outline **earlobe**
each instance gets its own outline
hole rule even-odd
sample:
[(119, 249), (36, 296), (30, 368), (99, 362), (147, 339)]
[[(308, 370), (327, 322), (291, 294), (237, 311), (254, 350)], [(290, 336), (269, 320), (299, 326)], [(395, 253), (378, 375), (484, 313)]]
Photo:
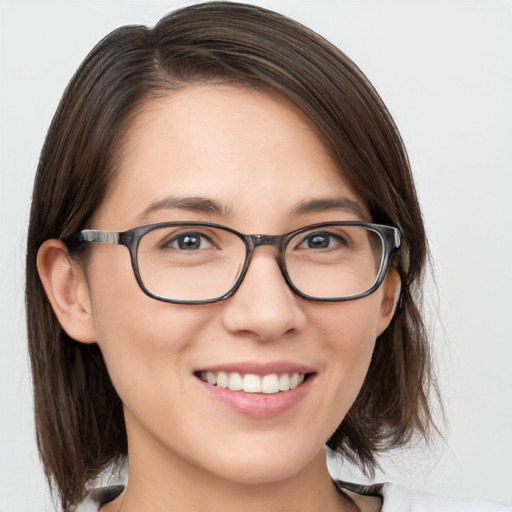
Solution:
[(392, 319), (399, 301), (401, 289), (401, 282), (400, 277), (396, 269), (390, 268), (382, 285), (384, 293), (381, 304), (380, 316), (380, 320), (378, 324), (378, 329), (377, 336), (379, 336), (388, 326)]
[(39, 275), (46, 293), (59, 322), (68, 335), (77, 341), (85, 343), (94, 343), (96, 339), (92, 318), (88, 286), (82, 271), (77, 263), (70, 258), (65, 244), (59, 240), (51, 239), (43, 243), (38, 252), (37, 265)]

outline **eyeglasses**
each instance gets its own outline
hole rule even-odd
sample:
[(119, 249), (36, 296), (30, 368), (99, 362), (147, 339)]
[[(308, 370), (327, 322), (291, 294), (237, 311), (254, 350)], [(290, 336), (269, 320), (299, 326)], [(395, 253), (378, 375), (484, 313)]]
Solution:
[(99, 242), (126, 246), (130, 252), (132, 268), (140, 288), (150, 297), (165, 302), (183, 304), (204, 304), (225, 300), (234, 294), (240, 286), (246, 274), (255, 249), (263, 244), (279, 248), (276, 259), (286, 283), (299, 296), (313, 301), (338, 302), (357, 299), (369, 295), (379, 288), (387, 272), (391, 255), (400, 249), (402, 238), (400, 230), (394, 227), (362, 222), (329, 222), (307, 226), (283, 235), (247, 235), (225, 226), (200, 222), (170, 222), (147, 225), (122, 232), (112, 232), (96, 230), (81, 230), (74, 242)]

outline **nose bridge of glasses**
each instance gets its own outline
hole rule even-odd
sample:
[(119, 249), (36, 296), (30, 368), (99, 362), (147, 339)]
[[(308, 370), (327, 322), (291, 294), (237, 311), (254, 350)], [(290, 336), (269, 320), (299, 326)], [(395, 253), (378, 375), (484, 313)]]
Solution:
[(248, 264), (252, 258), (253, 253), (254, 249), (260, 246), (269, 246), (277, 248), (277, 253), (276, 257), (278, 265), (282, 273), (284, 272), (284, 264), (283, 259), (284, 255), (283, 253), (284, 243), (286, 235), (273, 235), (256, 234), (252, 235), (247, 235), (249, 242), (250, 249), (249, 252), (249, 259)]
[(265, 235), (258, 234), (254, 235), (249, 235), (254, 247), (266, 245), (270, 246), (279, 247), (282, 245), (283, 236), (277, 235)]
[(243, 272), (243, 279), (245, 279), (246, 272), (249, 268), (253, 259), (254, 249), (260, 246), (267, 246), (274, 247), (275, 254), (274, 257), (280, 272), (288, 284), (288, 282), (284, 265), (284, 258), (283, 249), (285, 242), (286, 235), (275, 235), (253, 234), (251, 235), (245, 235), (246, 239), (249, 243), (249, 249), (245, 266), (245, 270)]

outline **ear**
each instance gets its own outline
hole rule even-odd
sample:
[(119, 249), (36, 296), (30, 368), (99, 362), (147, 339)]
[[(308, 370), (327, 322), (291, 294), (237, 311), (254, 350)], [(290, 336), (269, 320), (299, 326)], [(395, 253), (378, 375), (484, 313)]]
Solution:
[(43, 243), (38, 252), (37, 259), (37, 266), (40, 278), (46, 293), (60, 324), (70, 337), (80, 342), (87, 343), (94, 343), (96, 339), (91, 310), (91, 305), (88, 286), (82, 270), (78, 264), (69, 256), (65, 244), (59, 240), (51, 239)]
[(388, 326), (396, 310), (400, 295), (401, 287), (401, 282), (399, 274), (395, 268), (390, 267), (388, 271), (385, 279), (382, 285), (383, 292), (383, 296), (380, 308), (380, 317), (377, 326), (377, 331), (376, 335), (379, 336)]

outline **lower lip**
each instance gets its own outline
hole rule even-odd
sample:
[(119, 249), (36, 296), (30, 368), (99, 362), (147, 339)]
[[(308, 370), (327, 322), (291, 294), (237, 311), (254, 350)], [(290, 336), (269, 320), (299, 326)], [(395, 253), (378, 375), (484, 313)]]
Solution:
[(283, 413), (297, 404), (304, 398), (311, 388), (314, 378), (314, 374), (309, 374), (306, 380), (300, 385), (294, 389), (271, 394), (257, 393), (248, 393), (241, 391), (235, 391), (211, 385), (197, 378), (198, 382), (211, 397), (223, 403), (238, 413), (248, 416), (260, 418), (269, 418)]

